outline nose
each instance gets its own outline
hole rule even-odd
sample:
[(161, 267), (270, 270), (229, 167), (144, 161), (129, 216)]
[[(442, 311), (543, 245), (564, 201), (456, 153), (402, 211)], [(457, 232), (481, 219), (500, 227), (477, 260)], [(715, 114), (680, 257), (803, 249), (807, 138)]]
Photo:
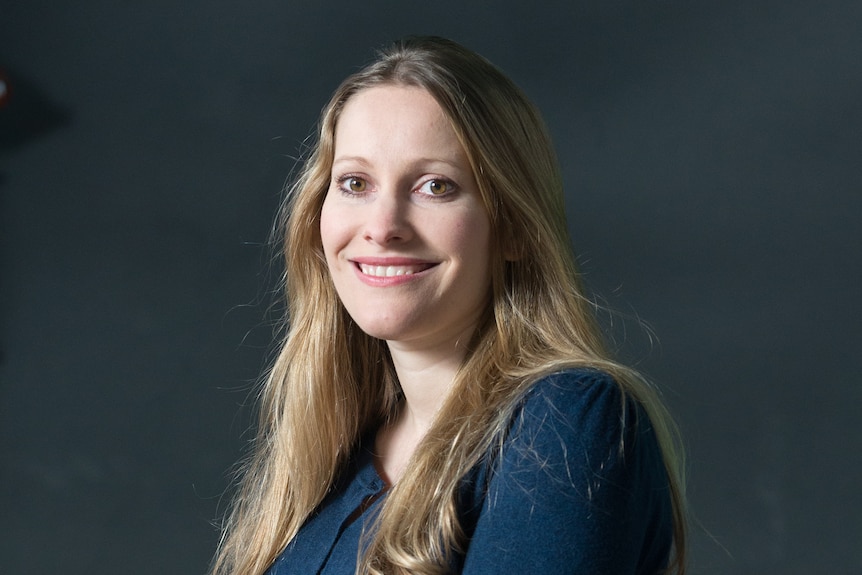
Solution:
[(412, 238), (413, 231), (408, 218), (409, 201), (401, 198), (395, 193), (378, 193), (369, 206), (368, 216), (364, 228), (364, 238), (368, 241), (381, 245), (385, 245), (397, 242), (405, 242)]

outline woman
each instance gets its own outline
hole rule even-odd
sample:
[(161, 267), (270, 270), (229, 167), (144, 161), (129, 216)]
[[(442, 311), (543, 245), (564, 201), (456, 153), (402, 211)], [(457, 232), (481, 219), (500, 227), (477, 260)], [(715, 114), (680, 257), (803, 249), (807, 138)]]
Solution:
[(562, 185), (552, 146), (539, 115), (514, 84), (483, 58), (448, 40), (422, 36), (397, 43), (370, 65), (345, 80), (323, 112), (317, 142), (287, 200), (283, 220), (289, 325), (284, 343), (262, 390), (260, 428), (214, 564), (213, 573), (283, 575), (289, 573), (648, 573), (684, 571), (683, 487), (673, 426), (652, 389), (637, 374), (608, 357), (577, 278), (564, 218)]

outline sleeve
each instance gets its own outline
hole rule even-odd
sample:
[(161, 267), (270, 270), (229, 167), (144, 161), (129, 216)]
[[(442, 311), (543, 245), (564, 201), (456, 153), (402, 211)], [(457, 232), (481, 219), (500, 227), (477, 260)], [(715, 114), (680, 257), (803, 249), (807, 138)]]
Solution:
[(487, 575), (512, 572), (555, 574), (595, 574), (612, 575), (656, 573), (666, 566), (672, 538), (671, 508), (667, 479), (660, 452), (646, 414), (630, 399), (624, 407), (619, 386), (604, 373), (583, 370), (555, 374), (536, 383), (515, 418), (496, 465), (490, 472), (484, 501), (464, 559), (463, 575)]

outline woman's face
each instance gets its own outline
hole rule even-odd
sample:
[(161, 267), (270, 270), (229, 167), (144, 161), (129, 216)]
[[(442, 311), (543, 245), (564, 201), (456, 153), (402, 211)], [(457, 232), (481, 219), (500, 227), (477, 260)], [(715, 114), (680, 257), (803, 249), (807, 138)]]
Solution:
[(337, 124), (331, 182), (321, 211), (320, 232), (328, 267), (340, 299), (355, 322), (369, 335), (412, 348), (440, 347), (469, 340), (488, 301), (490, 282), (490, 223), (465, 152), (444, 112), (426, 91), (412, 87), (388, 85), (361, 90), (346, 103)]

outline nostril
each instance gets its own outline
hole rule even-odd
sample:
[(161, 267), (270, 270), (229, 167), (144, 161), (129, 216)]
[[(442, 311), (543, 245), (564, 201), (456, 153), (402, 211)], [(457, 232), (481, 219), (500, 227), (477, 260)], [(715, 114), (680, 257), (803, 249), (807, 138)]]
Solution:
[(373, 222), (369, 222), (365, 229), (363, 236), (366, 240), (375, 242), (380, 244), (384, 244), (399, 241), (404, 241), (410, 238), (411, 234), (411, 228), (404, 220), (393, 218), (382, 218)]

